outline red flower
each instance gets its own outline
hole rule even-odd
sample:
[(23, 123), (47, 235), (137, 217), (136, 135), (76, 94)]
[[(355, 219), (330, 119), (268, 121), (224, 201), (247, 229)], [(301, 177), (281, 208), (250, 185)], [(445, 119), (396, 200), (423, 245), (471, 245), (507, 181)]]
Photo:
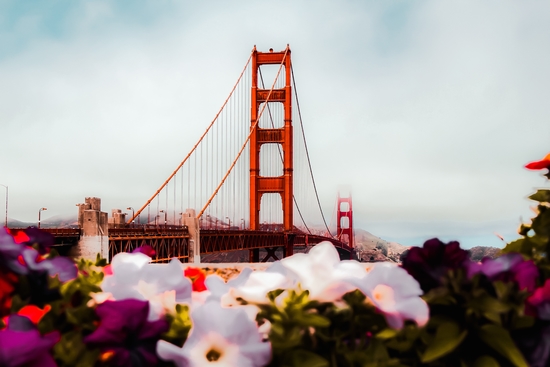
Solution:
[(24, 230), (12, 229), (7, 229), (8, 233), (11, 234), (15, 242), (15, 243), (20, 244), (28, 242), (31, 238), (26, 234)]
[(113, 275), (112, 266), (111, 264), (106, 264), (108, 265), (104, 266), (103, 271), (104, 275)]
[(542, 160), (528, 163), (525, 167), (525, 168), (533, 170), (550, 169), (550, 154), (547, 154)]
[(15, 290), (14, 285), (17, 283), (18, 279), (16, 275), (12, 273), (6, 273), (0, 270), (0, 318), (9, 314), (10, 313), (12, 293)]
[(198, 268), (188, 267), (184, 270), (184, 276), (190, 279), (192, 283), (192, 287), (193, 291), (197, 292), (201, 292), (207, 290), (207, 289), (204, 283), (206, 277), (205, 273), (202, 269)]
[(34, 305), (27, 305), (20, 309), (17, 313), (18, 314), (22, 316), (24, 316), (28, 318), (36, 325), (41, 319), (51, 308), (49, 304), (45, 305), (43, 309), (40, 308)]

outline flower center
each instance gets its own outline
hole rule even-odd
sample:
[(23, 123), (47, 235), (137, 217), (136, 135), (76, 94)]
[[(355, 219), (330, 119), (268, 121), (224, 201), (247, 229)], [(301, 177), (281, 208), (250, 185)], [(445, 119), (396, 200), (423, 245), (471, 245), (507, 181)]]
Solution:
[(376, 302), (387, 305), (393, 304), (395, 302), (394, 295), (394, 291), (391, 287), (384, 284), (378, 284), (374, 289), (372, 293), (374, 298)]
[(206, 355), (206, 359), (209, 361), (216, 361), (221, 357), (221, 353), (214, 349), (211, 349)]

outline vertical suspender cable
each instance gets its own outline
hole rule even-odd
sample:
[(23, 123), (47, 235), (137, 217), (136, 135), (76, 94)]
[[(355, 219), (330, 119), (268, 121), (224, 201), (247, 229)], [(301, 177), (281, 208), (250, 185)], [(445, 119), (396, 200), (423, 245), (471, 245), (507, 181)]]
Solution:
[(314, 178), (310, 160), (304, 131), (301, 114), (298, 98), (297, 90), (295, 81), (294, 76), (292, 65), (291, 67), (292, 82), (294, 86), (294, 90), (296, 101), (297, 108), (299, 117), (303, 140), (304, 141), (305, 153), (306, 155), (310, 173), (312, 180), (315, 194), (320, 212), (321, 212), (322, 218), (328, 233), (332, 236), (328, 227), (326, 221), (320, 202)]

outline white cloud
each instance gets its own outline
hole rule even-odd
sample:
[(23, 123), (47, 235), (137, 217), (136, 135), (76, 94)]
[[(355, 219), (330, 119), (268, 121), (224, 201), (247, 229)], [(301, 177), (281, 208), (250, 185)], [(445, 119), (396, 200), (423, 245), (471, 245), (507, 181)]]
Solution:
[[(114, 207), (138, 206), (152, 194), (190, 149), (226, 97), (254, 43), (259, 50), (282, 49), (290, 42), (300, 101), (314, 171), (323, 204), (329, 218), (339, 185), (346, 184), (353, 190), (355, 224), (367, 229), (383, 221), (380, 236), (399, 236), (404, 223), (431, 223), (446, 233), (448, 226), (437, 222), (454, 223), (466, 232), (477, 233), (472, 223), (513, 222), (520, 215), (528, 216), (528, 202), (523, 199), (534, 186), (545, 183), (534, 174), (522, 170), (522, 165), (548, 153), (550, 76), (546, 63), (550, 55), (550, 28), (546, 3), (506, 3), (496, 6), (488, 2), (444, 3), (435, 1), (418, 3), (326, 3), (311, 5), (285, 1), (275, 8), (272, 3), (244, 2), (236, 3), (197, 4), (172, 2), (167, 8), (147, 2), (151, 17), (131, 19), (105, 2), (87, 2), (69, 14), (67, 35), (57, 38), (37, 35), (24, 49), (0, 59), (0, 101), (0, 173), (0, 183), (10, 184), (10, 216), (28, 221), (35, 217), (35, 209), (48, 204), (51, 212), (77, 212), (73, 205), (87, 196), (101, 196), (107, 211)], [(10, 36), (19, 37), (17, 27)]]

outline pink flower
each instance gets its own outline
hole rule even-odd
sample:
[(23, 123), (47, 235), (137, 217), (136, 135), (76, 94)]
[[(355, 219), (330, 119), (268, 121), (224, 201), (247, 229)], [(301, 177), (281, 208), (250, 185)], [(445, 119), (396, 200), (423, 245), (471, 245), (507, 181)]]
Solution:
[(423, 293), (418, 283), (407, 271), (392, 263), (376, 263), (363, 279), (357, 282), (357, 286), (368, 298), (373, 305), (384, 314), (389, 326), (396, 329), (402, 328), (405, 320), (414, 320), (420, 327), (427, 323), (429, 316), (429, 309), (427, 303), (419, 296)]

